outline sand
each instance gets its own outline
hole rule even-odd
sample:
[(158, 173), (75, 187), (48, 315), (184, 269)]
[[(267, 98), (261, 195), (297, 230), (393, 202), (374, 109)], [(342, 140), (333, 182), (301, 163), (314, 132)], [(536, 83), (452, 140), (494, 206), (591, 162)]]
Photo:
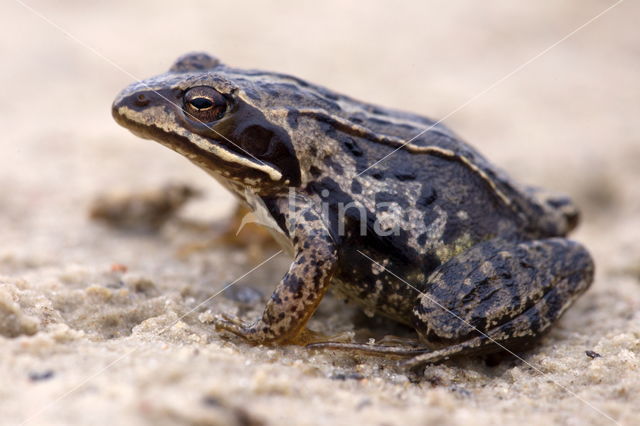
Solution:
[[(392, 6), (385, 2), (206, 2), (51, 2), (26, 0), (29, 5), (63, 29), (67, 35), (13, 0), (0, 5), (1, 80), (0, 207), (0, 424), (56, 425), (237, 424), (474, 424), (640, 424), (640, 120), (638, 2), (624, 2), (527, 65), (520, 66), (607, 8), (613, 1), (549, 2), (403, 2)], [(117, 126), (110, 117), (110, 104), (116, 93), (136, 77), (147, 77), (166, 69), (175, 57), (190, 50), (206, 50), (230, 64), (290, 73), (363, 99), (440, 118), (456, 110), (445, 122), (517, 179), (571, 194), (583, 209), (585, 219), (574, 237), (588, 245), (597, 262), (596, 282), (537, 347), (516, 357), (494, 361), (473, 357), (409, 372), (395, 366), (394, 360), (327, 351), (312, 352), (300, 347), (254, 347), (215, 332), (210, 321), (220, 312), (255, 318), (289, 261), (283, 253), (250, 271), (277, 251), (266, 243), (259, 251), (221, 245), (184, 251), (210, 241), (211, 234), (189, 224), (220, 224), (235, 206), (232, 197), (188, 161), (152, 142), (139, 139)], [(203, 192), (157, 232), (119, 231), (89, 220), (91, 202), (109, 190), (155, 190), (172, 181), (187, 184)], [(328, 296), (308, 326), (324, 334), (382, 332), (389, 323), (368, 319), (354, 307)], [(219, 294), (231, 282), (234, 289)]]

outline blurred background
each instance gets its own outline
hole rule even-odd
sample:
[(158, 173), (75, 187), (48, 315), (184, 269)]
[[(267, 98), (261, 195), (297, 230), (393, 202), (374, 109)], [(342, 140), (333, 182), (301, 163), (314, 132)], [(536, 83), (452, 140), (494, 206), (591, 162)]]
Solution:
[[(571, 194), (584, 211), (583, 223), (575, 235), (593, 251), (598, 265), (598, 280), (575, 312), (567, 314), (567, 328), (583, 332), (579, 345), (607, 340), (606, 332), (627, 329), (630, 312), (638, 311), (640, 268), (640, 119), (640, 36), (638, 32), (640, 2), (626, 0), (592, 20), (616, 2), (601, 0), (515, 2), (507, 0), (475, 1), (270, 1), (84, 1), (4, 0), (0, 6), (0, 82), (0, 121), (0, 276), (28, 280), (36, 293), (85, 287), (91, 268), (103, 269), (116, 262), (145, 275), (161, 274), (165, 286), (202, 279), (201, 297), (206, 279), (218, 284), (247, 270), (241, 254), (217, 251), (207, 260), (176, 261), (177, 244), (171, 237), (127, 237), (94, 224), (88, 218), (89, 205), (97, 195), (114, 188), (157, 188), (170, 181), (186, 182), (205, 194), (188, 205), (182, 216), (205, 222), (224, 218), (233, 209), (233, 198), (187, 160), (153, 142), (137, 138), (111, 120), (110, 105), (116, 94), (130, 82), (166, 71), (176, 57), (188, 51), (208, 51), (229, 65), (288, 73), (366, 101), (423, 114), (435, 119), (454, 113), (443, 122), (520, 181)], [(286, 260), (263, 273), (270, 281), (265, 294), (286, 264)], [(52, 400), (59, 388), (30, 396), (43, 403)], [(11, 412), (20, 418), (26, 399), (16, 399)], [(565, 404), (579, 414), (584, 406), (574, 401)], [(616, 281), (621, 274), (632, 278), (622, 284)], [(79, 319), (71, 327), (83, 328)]]

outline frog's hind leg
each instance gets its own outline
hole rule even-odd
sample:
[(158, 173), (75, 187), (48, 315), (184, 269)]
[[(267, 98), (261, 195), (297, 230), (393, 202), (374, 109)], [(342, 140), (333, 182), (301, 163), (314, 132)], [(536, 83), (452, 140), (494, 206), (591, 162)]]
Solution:
[[(429, 363), (438, 363), (457, 356), (480, 354), (503, 350), (513, 354), (513, 350), (519, 349), (536, 340), (551, 325), (552, 321), (541, 314), (551, 297), (543, 299), (524, 313), (519, 315), (513, 320), (486, 332), (477, 331), (477, 336), (456, 344), (451, 345), (440, 349), (418, 352), (411, 359), (401, 362), (402, 366), (410, 368)], [(542, 324), (543, 320), (547, 324)]]
[(404, 363), (409, 366), (441, 361), (449, 357), (475, 353), (484, 353), (512, 348), (534, 340), (548, 329), (592, 282), (594, 270), (593, 261), (584, 247), (578, 243), (563, 238), (554, 238), (517, 243), (498, 240), (486, 241), (455, 257), (439, 267), (428, 279), (426, 289), (413, 310), (413, 325), (423, 341), (439, 349), (420, 355)]

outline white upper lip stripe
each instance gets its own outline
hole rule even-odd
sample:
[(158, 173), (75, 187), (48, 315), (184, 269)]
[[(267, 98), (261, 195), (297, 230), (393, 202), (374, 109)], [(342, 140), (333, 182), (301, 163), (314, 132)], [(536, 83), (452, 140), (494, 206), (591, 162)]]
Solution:
[[(244, 157), (224, 147), (219, 143), (213, 143), (208, 139), (194, 133), (190, 133), (185, 129), (180, 128), (181, 132), (177, 132), (173, 129), (164, 126), (160, 123), (153, 121), (150, 122), (144, 112), (134, 110), (126, 106), (122, 105), (117, 107), (117, 113), (127, 119), (144, 126), (153, 126), (166, 133), (170, 132), (187, 139), (194, 145), (203, 151), (208, 152), (225, 161), (258, 170), (268, 175), (274, 181), (279, 181), (282, 177), (282, 173), (272, 167), (261, 161), (254, 161), (254, 157)], [(163, 108), (159, 106), (151, 108)], [(148, 114), (149, 109), (145, 110)]]
[[(282, 178), (282, 174), (274, 168), (267, 165), (264, 162), (258, 163), (251, 158), (243, 157), (219, 144), (211, 144), (213, 143), (201, 144), (196, 142), (196, 144), (199, 148), (216, 156), (226, 161), (231, 162), (256, 169), (268, 174), (273, 181), (277, 181)], [(205, 139), (197, 135), (193, 135), (200, 139)]]

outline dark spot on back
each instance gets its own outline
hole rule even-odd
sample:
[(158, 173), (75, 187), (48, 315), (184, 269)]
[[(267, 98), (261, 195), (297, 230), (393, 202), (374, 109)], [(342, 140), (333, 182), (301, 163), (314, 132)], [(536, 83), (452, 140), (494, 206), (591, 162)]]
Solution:
[(324, 163), (329, 167), (334, 170), (336, 174), (341, 175), (345, 172), (344, 171), (341, 165), (335, 161), (332, 157), (329, 156), (324, 159)]
[(437, 198), (437, 193), (435, 189), (427, 184), (423, 184), (420, 196), (416, 202), (416, 206), (423, 208), (428, 208)]
[(314, 166), (311, 166), (309, 170), (310, 174), (314, 177), (319, 177), (321, 174), (321, 170)]
[(403, 181), (411, 181), (416, 179), (415, 173), (408, 171), (402, 172), (404, 171), (399, 171), (394, 173), (394, 175), (398, 180)]
[(357, 157), (363, 156), (363, 152), (358, 145), (356, 141), (352, 138), (347, 136), (348, 137), (344, 137), (343, 142), (344, 145), (351, 154)]
[(360, 183), (356, 180), (355, 179), (352, 181), (351, 188), (352, 193), (356, 194), (360, 194), (362, 191), (362, 187)]
[(287, 122), (292, 129), (297, 129), (298, 125), (298, 114), (299, 116), (298, 110), (294, 109), (295, 108), (290, 108), (287, 113)]
[(250, 88), (245, 87), (243, 90), (249, 98), (255, 101), (259, 101), (262, 99), (261, 98), (257, 91), (254, 90)]
[(375, 197), (375, 201), (377, 205), (384, 203), (388, 204), (391, 203), (396, 203), (403, 207), (407, 207), (407, 199), (403, 197), (400, 197), (396, 194), (389, 192), (378, 192)]

